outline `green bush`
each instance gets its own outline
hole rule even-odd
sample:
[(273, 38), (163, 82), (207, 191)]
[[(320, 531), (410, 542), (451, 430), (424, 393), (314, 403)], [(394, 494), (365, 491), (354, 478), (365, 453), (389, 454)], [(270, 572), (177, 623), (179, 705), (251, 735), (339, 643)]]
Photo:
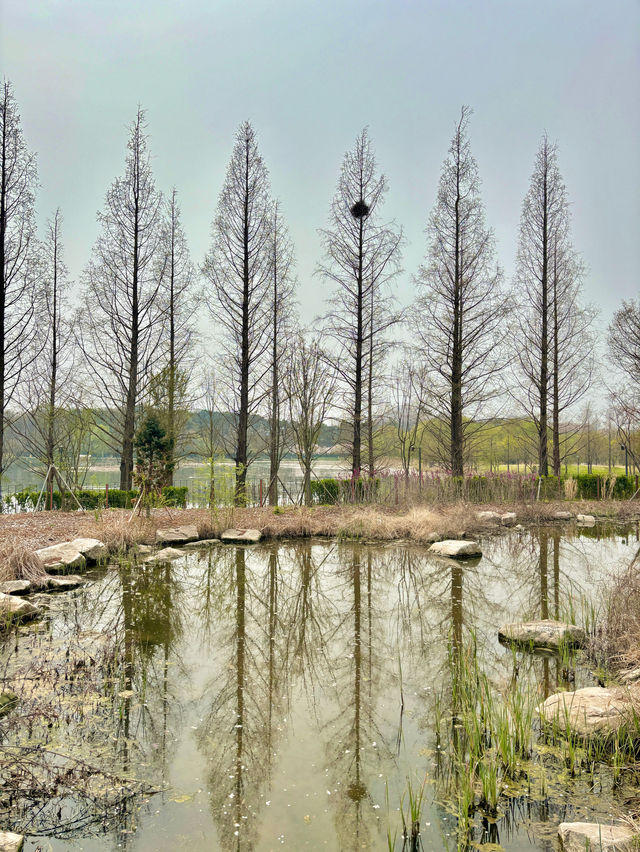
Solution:
[(340, 481), (334, 478), (328, 478), (317, 480), (311, 480), (311, 494), (314, 503), (327, 504), (335, 504), (339, 502), (340, 494)]
[(168, 506), (186, 508), (188, 490), (188, 486), (165, 486), (162, 490), (163, 503)]

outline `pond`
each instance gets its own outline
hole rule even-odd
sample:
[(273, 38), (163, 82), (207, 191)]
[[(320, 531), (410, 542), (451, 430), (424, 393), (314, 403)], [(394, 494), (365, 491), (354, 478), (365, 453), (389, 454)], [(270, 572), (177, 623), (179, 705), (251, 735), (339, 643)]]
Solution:
[(638, 792), (636, 773), (616, 774), (606, 756), (588, 772), (567, 772), (563, 755), (534, 732), (530, 769), (501, 777), (498, 807), (461, 807), (469, 767), (459, 749), (455, 707), (460, 665), (472, 652), (474, 677), (481, 671), (498, 705), (516, 680), (538, 701), (558, 689), (597, 683), (580, 655), (542, 656), (513, 652), (497, 643), (497, 629), (505, 621), (551, 616), (592, 625), (612, 576), (630, 562), (638, 547), (638, 526), (630, 529), (517, 531), (482, 542), (483, 558), (463, 563), (431, 556), (424, 548), (407, 543), (372, 544), (310, 539), (245, 547), (221, 546), (189, 553), (168, 565), (142, 565), (127, 560), (92, 573), (93, 582), (76, 592), (47, 596), (47, 617), (2, 638), (2, 686), (20, 695), (20, 709), (1, 719), (4, 790), (0, 794), (0, 826), (29, 834), (24, 850), (300, 850), (403, 849), (402, 816), (411, 825), (410, 805), (419, 817), (422, 848), (436, 851), (462, 848), (549, 849), (561, 820), (607, 820)]

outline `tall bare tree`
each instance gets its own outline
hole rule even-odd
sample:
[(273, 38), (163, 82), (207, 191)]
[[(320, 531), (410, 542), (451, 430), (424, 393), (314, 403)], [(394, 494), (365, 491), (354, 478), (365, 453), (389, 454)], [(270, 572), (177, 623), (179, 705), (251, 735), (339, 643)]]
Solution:
[(0, 497), (2, 492), (1, 478), (11, 461), (6, 442), (9, 414), (25, 370), (37, 355), (35, 318), (37, 290), (40, 277), (40, 268), (34, 218), (34, 203), (37, 180), (36, 160), (25, 144), (17, 105), (11, 82), (4, 80), (0, 98)]
[(311, 478), (313, 462), (317, 454), (317, 447), (321, 429), (334, 403), (336, 384), (336, 373), (328, 363), (317, 338), (306, 342), (302, 334), (298, 334), (290, 351), (284, 376), (284, 385), (295, 452), (303, 472), (303, 497), (306, 505), (312, 505)]
[(161, 290), (161, 302), (165, 316), (162, 343), (162, 369), (155, 374), (151, 387), (153, 404), (157, 409), (171, 447), (171, 457), (167, 466), (168, 485), (172, 484), (175, 464), (185, 452), (183, 440), (189, 417), (189, 385), (194, 363), (194, 348), (196, 340), (195, 318), (198, 305), (196, 273), (190, 258), (185, 234), (181, 221), (181, 214), (175, 187), (166, 203), (161, 231), (159, 254)]
[[(552, 438), (555, 433), (554, 468), (559, 470), (560, 432), (559, 417), (563, 408), (580, 397), (588, 385), (581, 375), (572, 375), (572, 346), (578, 342), (581, 328), (586, 332), (590, 323), (586, 314), (578, 322), (574, 322), (582, 268), (571, 247), (569, 232), (569, 208), (566, 189), (558, 167), (557, 148), (545, 134), (537, 154), (529, 187), (522, 209), (515, 281), (516, 296), (523, 306), (518, 317), (519, 331), (515, 356), (520, 401), (535, 423), (537, 439), (538, 473), (546, 477), (549, 472), (549, 414), (552, 407)], [(565, 372), (563, 363), (564, 357), (570, 358)]]
[(115, 180), (107, 192), (104, 210), (97, 215), (101, 230), (85, 273), (84, 302), (78, 321), (78, 338), (93, 384), (96, 401), (101, 409), (100, 433), (105, 442), (120, 455), (120, 488), (129, 490), (132, 485), (134, 440), (137, 410), (148, 395), (150, 381), (161, 357), (160, 344), (165, 314), (161, 300), (163, 283), (157, 271), (163, 199), (155, 186), (151, 168), (144, 110), (140, 108), (131, 127), (124, 176)]
[(272, 207), (267, 169), (259, 153), (254, 130), (248, 121), (239, 128), (212, 228), (212, 244), (203, 266), (203, 272), (212, 285), (215, 302), (211, 307), (212, 315), (222, 330), (220, 383), (224, 383), (235, 418), (236, 505), (243, 505), (246, 501), (246, 478), (249, 459), (248, 435), (251, 417), (260, 403), (264, 393), (265, 359), (269, 347), (271, 316), (270, 310)]
[[(325, 333), (333, 339), (335, 346), (331, 361), (343, 388), (343, 410), (351, 425), (351, 476), (359, 476), (362, 468), (362, 440), (363, 410), (367, 412), (370, 425), (373, 419), (376, 353), (379, 364), (386, 349), (383, 343), (386, 332), (399, 320), (389, 286), (399, 271), (402, 234), (394, 225), (381, 223), (380, 210), (387, 187), (386, 177), (379, 173), (366, 127), (357, 137), (354, 149), (345, 154), (337, 187), (331, 206), (329, 227), (321, 232), (325, 250), (325, 261), (319, 266), (319, 274), (335, 285), (330, 310), (325, 319)], [(369, 443), (369, 473), (373, 475), (373, 439)], [(367, 390), (369, 401), (365, 409)]]
[(615, 422), (620, 440), (635, 463), (636, 467), (640, 468), (640, 299), (623, 300), (621, 307), (615, 313), (609, 327), (607, 340), (610, 359), (615, 368), (621, 375), (621, 381), (610, 392)]
[(18, 398), (20, 403), (20, 417), (16, 420), (15, 428), (22, 446), (34, 460), (33, 472), (47, 475), (46, 485), (48, 490), (55, 478), (61, 491), (65, 490), (57, 470), (77, 470), (77, 461), (73, 458), (79, 449), (77, 442), (80, 413), (79, 391), (75, 381), (75, 351), (69, 307), (67, 270), (63, 257), (62, 230), (62, 214), (57, 209), (52, 219), (48, 221), (41, 252), (41, 265), (43, 285), (38, 327), (41, 345), (39, 353), (24, 377)]
[(467, 131), (471, 110), (465, 106), (461, 111), (441, 174), (436, 201), (427, 226), (428, 254), (417, 281), (418, 295), (413, 323), (429, 378), (429, 421), (443, 463), (449, 467), (453, 476), (463, 476), (465, 459), (473, 436), (479, 427), (481, 414), (499, 389), (497, 378), (506, 358), (499, 345), (505, 334), (504, 324), (509, 301), (501, 289), (502, 273), (496, 262), (493, 232), (486, 227), (477, 164), (471, 152)]
[(273, 206), (269, 244), (271, 269), (270, 294), (271, 319), (270, 326), (270, 423), (269, 452), (270, 458), (269, 491), (269, 505), (278, 505), (278, 479), (279, 469), (285, 447), (281, 414), (282, 395), (281, 390), (281, 364), (286, 357), (287, 347), (292, 330), (294, 309), (294, 295), (295, 283), (293, 269), (294, 261), (292, 244), (280, 209), (280, 205), (278, 201)]

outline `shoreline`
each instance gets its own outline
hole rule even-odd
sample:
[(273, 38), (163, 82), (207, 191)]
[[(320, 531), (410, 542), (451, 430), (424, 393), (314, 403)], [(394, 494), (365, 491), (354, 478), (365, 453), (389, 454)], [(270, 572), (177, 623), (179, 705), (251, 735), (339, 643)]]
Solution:
[[(153, 509), (150, 517), (131, 517), (131, 510), (124, 509), (78, 512), (49, 511), (0, 515), (0, 547), (13, 541), (33, 550), (79, 537), (97, 538), (105, 542), (113, 553), (137, 544), (155, 544), (156, 529), (192, 524), (197, 526), (201, 538), (218, 537), (223, 530), (233, 527), (259, 529), (264, 540), (304, 538), (316, 536), (386, 541), (409, 540), (419, 544), (427, 544), (438, 538), (468, 538), (505, 532), (518, 524), (526, 527), (549, 523), (560, 526), (575, 523), (576, 514), (593, 515), (597, 522), (636, 522), (640, 520), (640, 505), (637, 501), (589, 500), (518, 504), (475, 504), (460, 502), (449, 504), (388, 507), (371, 505), (352, 505), (304, 507), (288, 506), (275, 509), (271, 507), (200, 509)], [(500, 514), (515, 513), (516, 519), (508, 525), (477, 517), (478, 513), (492, 511)], [(572, 519), (562, 520), (554, 518), (555, 512), (572, 512)]]

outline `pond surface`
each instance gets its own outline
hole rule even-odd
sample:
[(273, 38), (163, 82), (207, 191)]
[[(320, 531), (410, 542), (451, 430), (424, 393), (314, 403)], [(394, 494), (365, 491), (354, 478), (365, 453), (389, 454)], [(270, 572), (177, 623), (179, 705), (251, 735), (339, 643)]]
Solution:
[(16, 762), (3, 776), (19, 779), (20, 795), (0, 794), (0, 827), (28, 832), (25, 850), (301, 850), (383, 850), (402, 848), (401, 810), (408, 812), (410, 794), (422, 789), (421, 840), (424, 849), (445, 850), (496, 843), (507, 849), (551, 849), (559, 821), (607, 819), (628, 800), (637, 779), (609, 785), (607, 771), (573, 779), (546, 769), (543, 784), (510, 784), (491, 818), (476, 807), (462, 839), (458, 795), (441, 746), (442, 726), (450, 723), (452, 659), (471, 643), (497, 695), (516, 678), (526, 678), (540, 700), (557, 689), (596, 683), (580, 659), (516, 654), (497, 643), (497, 629), (504, 621), (548, 617), (592, 622), (613, 574), (627, 566), (638, 549), (638, 529), (577, 532), (556, 527), (485, 540), (481, 560), (460, 563), (430, 556), (423, 547), (399, 543), (381, 545), (315, 540), (244, 547), (218, 546), (161, 566), (122, 563), (92, 574), (94, 582), (78, 592), (46, 597), (50, 607), (45, 619), (2, 639), (2, 686), (20, 695), (20, 710), (0, 720), (2, 742)]

